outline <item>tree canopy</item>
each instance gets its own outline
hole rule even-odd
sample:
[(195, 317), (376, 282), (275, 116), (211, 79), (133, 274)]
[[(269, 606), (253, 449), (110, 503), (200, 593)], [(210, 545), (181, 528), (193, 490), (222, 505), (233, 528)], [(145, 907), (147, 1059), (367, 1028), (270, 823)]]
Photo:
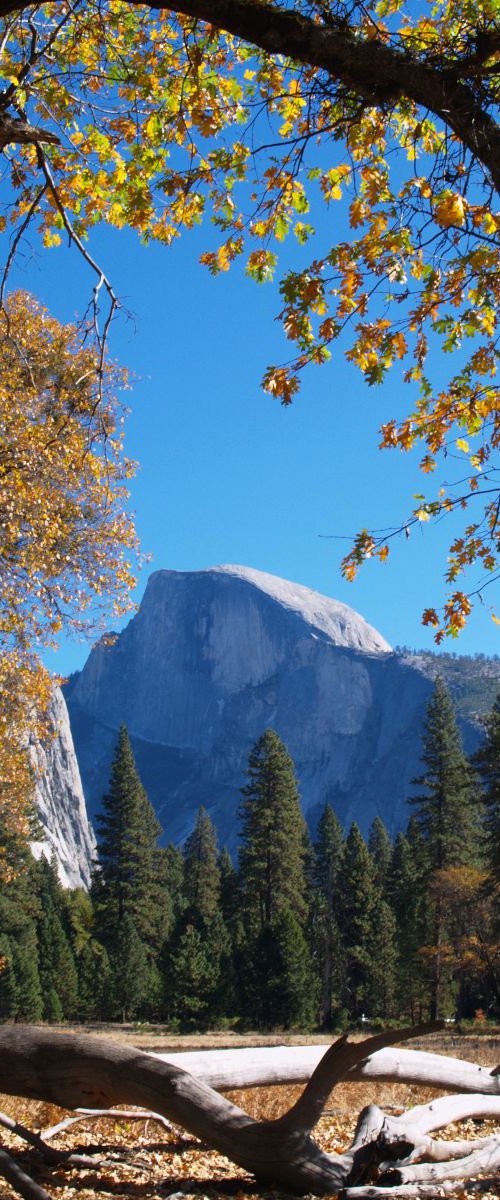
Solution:
[[(381, 446), (403, 450), (420, 449), (422, 472), (432, 476), (447, 455), (457, 461), (448, 483), (441, 478), (413, 503), (403, 528), (465, 509), (471, 512), (457, 536), (455, 525), (446, 574), (449, 591), (443, 611), (427, 608), (423, 619), (441, 635), (459, 632), (471, 608), (471, 594), (497, 575), (499, 547), (495, 454), (499, 435), (497, 408), (498, 238), (500, 39), (497, 0), (442, 0), (431, 9), (413, 9), (401, 0), (343, 3), (338, 0), (302, 0), (282, 5), (266, 0), (175, 0), (141, 5), (118, 0), (34, 5), (22, 0), (2, 0), (3, 31), (0, 136), (5, 146), (3, 180), (10, 190), (1, 218), (12, 237), (6, 272), (29, 225), (36, 222), (47, 245), (56, 245), (66, 233), (84, 255), (98, 285), (86, 318), (101, 346), (117, 301), (85, 239), (96, 222), (133, 226), (142, 237), (167, 243), (207, 215), (216, 226), (216, 245), (201, 256), (212, 272), (225, 271), (239, 257), (256, 282), (273, 278), (280, 244), (289, 235), (298, 240), (297, 265), (281, 278), (281, 321), (294, 349), (291, 361), (266, 368), (263, 388), (287, 405), (295, 397), (304, 366), (327, 361), (337, 338), (370, 385), (382, 382), (391, 367), (400, 370), (408, 387), (407, 413), (383, 424)], [(343, 563), (349, 579), (367, 556), (385, 559), (398, 528), (378, 535), (362, 530)], [(327, 242), (317, 214), (321, 203), (338, 210), (335, 231)], [(430, 362), (437, 349), (452, 355), (448, 378)]]
[[(2, 557), (7, 564), (8, 650), (22, 620), (23, 655), (35, 655), (20, 706), (26, 717), (29, 696), (39, 697), (43, 681), (36, 655), (47, 634), (54, 636), (62, 616), (80, 621), (82, 606), (109, 587), (123, 597), (131, 575), (119, 548), (132, 547), (132, 532), (120, 512), (123, 477), (107, 394), (111, 368), (106, 365), (106, 342), (118, 302), (113, 285), (92, 253), (92, 229), (100, 223), (133, 228), (142, 238), (168, 244), (204, 218), (213, 224), (202, 259), (212, 273), (224, 272), (238, 259), (257, 284), (273, 279), (285, 238), (295, 247), (280, 283), (280, 316), (293, 356), (264, 370), (263, 387), (287, 406), (298, 392), (303, 368), (328, 361), (337, 342), (370, 386), (382, 383), (390, 369), (399, 371), (406, 385), (407, 405), (381, 429), (381, 447), (417, 451), (429, 487), (410, 502), (405, 525), (376, 534), (362, 529), (343, 561), (344, 574), (351, 579), (366, 557), (387, 558), (392, 538), (416, 525), (466, 511), (461, 526), (454, 522), (446, 574), (448, 593), (443, 610), (429, 607), (422, 618), (441, 636), (460, 632), (476, 593), (499, 574), (500, 536), (496, 454), (500, 431), (496, 378), (498, 361), (500, 129), (497, 122), (500, 87), (498, 0), (440, 0), (430, 10), (397, 0), (294, 0), (176, 0), (139, 4), (122, 0), (58, 0), (45, 4), (0, 0), (0, 133), (2, 194), (0, 226), (8, 236), (0, 282), (1, 351), (15, 391), (29, 372), (26, 417), (18, 406), (1, 467), (8, 504), (17, 444), (30, 435), (33, 455), (41, 452), (36, 424), (54, 422), (69, 444), (64, 469), (56, 470), (52, 440), (43, 442), (53, 499), (46, 494), (49, 542), (26, 492), (28, 537), (8, 520), (2, 536)], [(8, 296), (12, 264), (36, 230), (48, 248), (69, 240), (84, 258), (91, 278), (87, 307), (73, 333), (58, 331), (33, 300), (25, 298), (26, 330), (13, 336), (20, 301)], [(92, 562), (84, 563), (65, 482), (76, 485), (77, 456), (87, 429), (89, 470), (80, 469), (80, 496), (70, 498), (88, 522)], [(10, 581), (16, 572), (32, 587), (15, 600)], [(44, 328), (45, 365), (39, 362), (36, 325)], [(10, 702), (1, 718), (8, 736), (16, 716)], [(18, 670), (10, 657), (1, 667), (6, 679)], [(99, 546), (92, 532), (100, 503)], [(56, 344), (66, 364), (53, 366)], [(20, 771), (9, 763), (15, 789)]]
[[(62, 325), (29, 295), (16, 292), (3, 304), (0, 340), (0, 529), (1, 592), (0, 599), (0, 774), (3, 786), (0, 802), (0, 830), (9, 826), (25, 833), (32, 782), (28, 748), (29, 735), (47, 733), (44, 717), (54, 683), (40, 661), (41, 648), (54, 645), (59, 631), (69, 626), (81, 630), (97, 624), (101, 610), (123, 612), (128, 606), (137, 543), (131, 516), (126, 511), (127, 481), (134, 467), (123, 455), (121, 410), (115, 393), (126, 377), (97, 353), (95, 346), (83, 345), (77, 328)], [(0, 847), (0, 874), (4, 857)]]

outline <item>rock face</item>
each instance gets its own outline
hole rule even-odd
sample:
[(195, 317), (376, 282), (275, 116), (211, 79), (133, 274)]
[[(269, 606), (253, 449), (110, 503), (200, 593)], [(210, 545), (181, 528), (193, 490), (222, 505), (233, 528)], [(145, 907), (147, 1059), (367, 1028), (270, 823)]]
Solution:
[(169, 840), (180, 841), (191, 831), (198, 806), (204, 803), (217, 827), (221, 841), (234, 846), (238, 829), (237, 813), (249, 750), (267, 726), (277, 730), (295, 761), (304, 809), (312, 825), (328, 799), (346, 826), (356, 819), (364, 833), (379, 814), (392, 833), (406, 826), (413, 778), (420, 773), (420, 738), (422, 719), (433, 684), (421, 669), (392, 652), (387, 642), (352, 609), (303, 587), (245, 567), (226, 566), (193, 573), (159, 571), (151, 576), (139, 612), (112, 644), (98, 644), (67, 694), (74, 740), (89, 810), (94, 814), (106, 789), (110, 763), (121, 722), (127, 724), (140, 774)]
[(52, 734), (42, 743), (34, 740), (29, 747), (36, 780), (36, 803), (44, 838), (30, 844), (35, 856), (55, 857), (61, 882), (67, 887), (89, 887), (92, 860), (95, 856), (95, 838), (88, 819), (79, 770), (73, 743), (66, 704), (60, 689), (56, 687), (49, 715)]

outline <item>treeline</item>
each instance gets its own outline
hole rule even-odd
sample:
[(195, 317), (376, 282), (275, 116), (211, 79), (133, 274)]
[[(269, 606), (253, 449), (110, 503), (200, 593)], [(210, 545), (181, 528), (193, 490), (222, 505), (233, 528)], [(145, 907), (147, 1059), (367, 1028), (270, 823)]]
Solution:
[(138, 777), (126, 729), (121, 730), (97, 832), (99, 853), (91, 893), (63, 890), (53, 867), (43, 859), (36, 863), (20, 845), (10, 845), (14, 878), (0, 896), (0, 1019), (26, 1021), (143, 1020), (168, 1023), (172, 1029), (242, 1026), (263, 1028), (292, 1026), (334, 1028), (358, 1021), (420, 1020), (423, 1016), (500, 1014), (500, 697), (486, 722), (484, 745), (471, 764), (463, 753), (449, 694), (439, 678), (428, 711), (423, 737), (422, 776), (417, 780), (409, 829), (393, 842), (378, 818), (365, 842), (356, 824), (345, 834), (330, 804), (325, 806), (312, 844), (302, 815), (292, 761), (277, 734), (268, 729), (251, 752), (239, 810), (241, 845), (236, 866), (226, 849), (219, 853), (215, 828), (203, 807), (183, 848), (159, 847), (160, 825)]

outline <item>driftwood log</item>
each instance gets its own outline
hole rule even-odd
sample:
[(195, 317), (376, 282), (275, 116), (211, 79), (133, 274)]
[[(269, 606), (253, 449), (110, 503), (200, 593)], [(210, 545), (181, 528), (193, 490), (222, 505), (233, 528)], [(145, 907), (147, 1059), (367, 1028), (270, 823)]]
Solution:
[[(63, 1108), (108, 1108), (117, 1104), (136, 1105), (160, 1115), (189, 1131), (265, 1182), (293, 1190), (323, 1195), (344, 1192), (347, 1197), (437, 1195), (458, 1188), (461, 1180), (500, 1169), (500, 1138), (495, 1137), (472, 1143), (442, 1143), (430, 1137), (432, 1132), (454, 1121), (473, 1116), (500, 1118), (500, 1075), (456, 1060), (408, 1051), (391, 1051), (396, 1057), (391, 1068), (384, 1047), (435, 1030), (435, 1025), (393, 1030), (354, 1044), (342, 1037), (322, 1055), (300, 1097), (287, 1114), (274, 1121), (257, 1121), (177, 1064), (109, 1040), (27, 1027), (0, 1027), (0, 1092), (51, 1102)], [(336, 1083), (345, 1078), (411, 1079), (416, 1082), (460, 1090), (469, 1094), (443, 1098), (394, 1118), (372, 1105), (361, 1112), (352, 1146), (341, 1155), (324, 1153), (310, 1136)], [(26, 1196), (38, 1194), (15, 1183), (12, 1171), (9, 1180)], [(8, 1174), (1, 1160), (0, 1173)], [(401, 1054), (406, 1065), (401, 1072)]]
[[(255, 1047), (230, 1050), (192, 1051), (153, 1055), (161, 1061), (168, 1062), (181, 1068), (216, 1090), (236, 1090), (264, 1086), (306, 1083), (325, 1054), (327, 1048), (324, 1043), (306, 1046)], [(500, 1077), (487, 1068), (452, 1057), (398, 1047), (388, 1047), (367, 1055), (364, 1041), (365, 1057), (350, 1067), (345, 1076), (347, 1082), (396, 1082), (436, 1087), (445, 1090), (500, 1095)]]

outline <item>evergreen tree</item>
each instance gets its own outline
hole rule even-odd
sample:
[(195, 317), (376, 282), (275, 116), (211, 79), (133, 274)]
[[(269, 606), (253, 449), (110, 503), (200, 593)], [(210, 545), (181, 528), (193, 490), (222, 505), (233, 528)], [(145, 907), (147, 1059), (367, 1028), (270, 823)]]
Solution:
[(426, 984), (424, 966), (420, 951), (425, 939), (426, 899), (422, 881), (421, 856), (421, 839), (414, 820), (409, 827), (410, 838), (397, 834), (388, 881), (388, 891), (397, 926), (397, 989), (399, 1014), (407, 1017), (413, 1025), (423, 1019), (423, 1012), (426, 1002)]
[(112, 973), (111, 988), (116, 1014), (122, 1022), (135, 1018), (146, 1001), (149, 981), (149, 964), (146, 950), (130, 914), (125, 912), (118, 928), (115, 948), (110, 957)]
[(424, 844), (425, 884), (430, 901), (428, 910), (427, 953), (430, 966), (430, 1019), (440, 1016), (445, 1007), (451, 1004), (451, 980), (445, 969), (442, 953), (446, 935), (439, 875), (451, 868), (476, 866), (481, 858), (482, 841), (479, 803), (471, 769), (463, 752), (450, 696), (442, 680), (438, 677), (428, 706), (424, 730), (422, 759), (426, 773), (414, 782), (425, 790), (412, 800)]
[(239, 860), (244, 909), (248, 929), (258, 932), (269, 927), (285, 909), (295, 914), (301, 924), (306, 920), (306, 883), (304, 867), (305, 852), (304, 833), (305, 824), (301, 813), (298, 790), (292, 761), (282, 741), (273, 730), (268, 729), (251, 750), (248, 766), (248, 784), (242, 789), (243, 801), (240, 808), (242, 843)]
[(99, 865), (94, 875), (93, 893), (96, 909), (96, 930), (98, 937), (110, 952), (115, 950), (118, 937), (125, 917), (130, 918), (142, 942), (152, 954), (157, 952), (171, 922), (171, 903), (165, 887), (160, 888), (158, 876), (161, 857), (157, 844), (161, 828), (139, 778), (126, 728), (122, 725), (112, 766), (108, 793), (104, 796), (102, 813), (97, 819)]
[[(242, 790), (243, 800), (240, 810), (242, 825), (242, 843), (239, 862), (245, 942), (240, 958), (243, 1005), (247, 1019), (258, 1024), (286, 1024), (294, 1020), (295, 1000), (291, 1000), (288, 1016), (284, 1015), (283, 1006), (276, 1008), (281, 982), (282, 994), (287, 990), (288, 957), (284, 947), (293, 930), (300, 931), (297, 953), (301, 959), (303, 937), (308, 914), (307, 903), (307, 883), (305, 865), (308, 849), (292, 760), (278, 735), (268, 729), (251, 750), (248, 767), (248, 783)], [(311, 993), (310, 959), (306, 952), (309, 987)]]
[(97, 942), (93, 938), (89, 938), (84, 945), (78, 960), (78, 1014), (80, 1019), (85, 1022), (104, 1019), (109, 1012), (112, 1003), (111, 990), (111, 968), (108, 955), (104, 947)]
[(16, 867), (21, 872), (13, 881), (4, 885), (0, 891), (0, 929), (10, 948), (9, 961), (9, 979), (10, 1003), (15, 1002), (10, 1016), (22, 1022), (36, 1023), (43, 1018), (43, 1002), (39, 971), (39, 963), (36, 920), (40, 911), (38, 900), (31, 885), (30, 870), (36, 865), (31, 852), (18, 841), (16, 845), (19, 856), (16, 860)]
[(38, 957), (35, 926), (32, 924), (26, 927), (20, 940), (13, 947), (13, 966), (16, 983), (16, 1020), (27, 1023), (38, 1023), (43, 1017), (43, 1000), (38, 967)]
[(219, 857), (218, 863), (220, 874), (220, 899), (221, 911), (224, 923), (229, 933), (233, 947), (240, 945), (243, 938), (242, 907), (242, 901), (239, 877), (229, 852), (225, 846)]
[[(231, 938), (225, 926), (221, 906), (221, 875), (218, 856), (216, 832), (205, 809), (200, 807), (194, 829), (186, 841), (184, 848), (184, 906), (180, 908), (171, 947), (166, 949), (167, 975), (166, 981), (170, 991), (170, 1005), (181, 1024), (192, 1027), (197, 1021), (205, 1027), (233, 1007), (235, 981), (233, 972)], [(187, 993), (183, 994), (182, 988), (187, 987)]]
[(280, 1027), (287, 1029), (294, 1026), (307, 1027), (313, 1022), (317, 1000), (311, 968), (310, 952), (301, 923), (290, 910), (282, 910), (274, 921), (263, 928), (255, 939), (251, 963), (251, 979), (248, 985), (251, 1013), (258, 1027), (270, 1029)]
[(398, 950), (397, 943), (397, 928), (396, 919), (392, 909), (379, 893), (372, 912), (371, 933), (370, 941), (371, 953), (368, 974), (369, 999), (371, 1014), (385, 1020), (399, 1013), (399, 1005), (400, 1001), (397, 989)]
[(60, 883), (55, 865), (43, 857), (29, 868), (29, 883), (38, 902), (37, 931), (40, 982), (44, 1001), (44, 1018), (49, 1021), (59, 1021), (76, 1016), (78, 984), (77, 970), (69, 939), (62, 924), (67, 911), (64, 890)]
[(340, 895), (340, 925), (346, 963), (346, 1005), (352, 1019), (357, 1019), (366, 1011), (372, 1016), (371, 987), (371, 966), (373, 955), (373, 932), (374, 914), (378, 899), (378, 894), (375, 882), (375, 867), (370, 853), (357, 825), (353, 823), (345, 842), (342, 869), (342, 885)]
[(57, 912), (51, 906), (43, 910), (38, 925), (38, 942), (40, 969), (40, 979), (45, 1003), (44, 1010), (45, 1019), (58, 1021), (76, 1016), (77, 1008), (78, 978), (72, 951)]
[(0, 1023), (17, 1018), (17, 994), (13, 947), (8, 937), (0, 934), (0, 961), (2, 965), (0, 969)]
[(392, 860), (393, 846), (387, 830), (380, 817), (376, 817), (371, 826), (368, 838), (368, 847), (375, 866), (375, 880), (381, 894), (385, 894), (386, 883)]
[(244, 947), (245, 937), (243, 919), (241, 893), (238, 876), (227, 848), (223, 848), (219, 857), (221, 921), (225, 939), (224, 946), (220, 959), (220, 974), (216, 997), (217, 1015), (233, 1017), (241, 1013), (241, 973), (244, 961)]
[(171, 925), (165, 936), (168, 937), (172, 927), (186, 907), (186, 900), (184, 894), (184, 860), (182, 852), (170, 842), (165, 849), (160, 849), (159, 875), (168, 894), (170, 902)]
[(186, 841), (184, 848), (184, 893), (191, 919), (200, 919), (208, 926), (220, 911), (221, 897), (221, 881), (216, 834), (211, 819), (202, 805), (198, 811), (195, 828)]
[(194, 924), (189, 923), (180, 930), (168, 951), (164, 976), (166, 984), (166, 1003), (169, 1016), (177, 1019), (181, 1027), (202, 1029), (207, 1027), (214, 1004), (214, 996), (219, 977), (219, 961), (214, 959), (211, 947), (202, 933)]
[(331, 805), (327, 803), (319, 820), (312, 872), (311, 924), (311, 942), (316, 971), (319, 981), (319, 1019), (322, 1027), (330, 1028), (338, 1017), (344, 985), (344, 960), (338, 921), (339, 909), (340, 877), (343, 854), (343, 835), (340, 823)]
[(473, 764), (480, 774), (483, 787), (483, 796), (486, 807), (486, 863), (492, 888), (499, 898), (497, 906), (500, 910), (500, 693), (484, 722), (485, 740), (472, 759)]
[(415, 780), (415, 784), (425, 790), (411, 800), (424, 840), (428, 869), (433, 871), (456, 866), (477, 864), (481, 854), (481, 829), (479, 804), (470, 766), (463, 751), (450, 695), (439, 675), (436, 680), (433, 695), (428, 705), (424, 728), (422, 759), (425, 770), (423, 775)]

